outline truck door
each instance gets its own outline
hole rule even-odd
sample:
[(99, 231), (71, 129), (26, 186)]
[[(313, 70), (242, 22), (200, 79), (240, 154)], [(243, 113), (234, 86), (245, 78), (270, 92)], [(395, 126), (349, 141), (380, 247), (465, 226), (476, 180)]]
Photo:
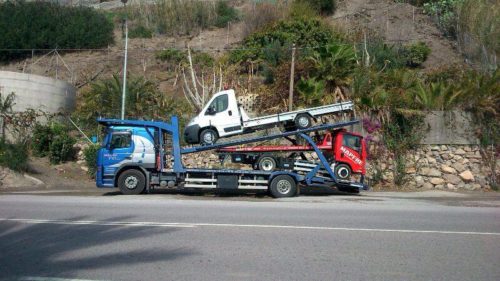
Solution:
[(343, 133), (339, 135), (342, 136), (342, 140), (340, 148), (337, 152), (337, 158), (336, 156), (337, 161), (346, 163), (350, 165), (353, 172), (357, 173), (361, 173), (364, 165), (363, 161), (362, 152), (362, 136), (353, 135), (348, 133)]
[(103, 147), (102, 164), (104, 168), (103, 172), (105, 176), (107, 175), (114, 174), (117, 169), (123, 164), (127, 162), (131, 162), (134, 150), (134, 145), (132, 141), (132, 132), (127, 130), (121, 130), (119, 131), (111, 131), (108, 137), (108, 141), (105, 147)]
[(235, 101), (234, 95), (223, 94), (214, 98), (210, 104), (206, 109), (204, 114), (204, 118), (208, 118), (211, 125), (216, 127), (218, 132), (219, 136), (224, 136), (236, 133), (241, 132), (241, 122), (236, 100)]

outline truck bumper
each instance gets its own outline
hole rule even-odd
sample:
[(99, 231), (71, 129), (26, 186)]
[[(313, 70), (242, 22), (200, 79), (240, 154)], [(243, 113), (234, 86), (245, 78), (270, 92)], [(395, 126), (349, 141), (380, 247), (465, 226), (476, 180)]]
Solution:
[(199, 143), (199, 132), (200, 128), (199, 125), (192, 125), (190, 126), (186, 126), (184, 130), (184, 138), (187, 143), (191, 144), (195, 144)]

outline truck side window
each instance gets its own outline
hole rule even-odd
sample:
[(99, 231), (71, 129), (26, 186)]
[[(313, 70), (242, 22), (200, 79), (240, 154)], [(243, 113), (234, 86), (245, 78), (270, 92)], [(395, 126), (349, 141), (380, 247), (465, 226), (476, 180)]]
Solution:
[(352, 135), (344, 134), (343, 139), (343, 145), (348, 147), (358, 152), (362, 151), (361, 150), (361, 142), (360, 137)]
[(228, 107), (228, 95), (221, 95), (214, 99), (210, 105), (209, 108), (213, 108), (215, 111), (215, 113), (217, 113), (225, 111)]
[(127, 148), (131, 146), (131, 134), (129, 133), (120, 133), (118, 134), (113, 134), (112, 136), (111, 143), (111, 147), (115, 149), (118, 148)]

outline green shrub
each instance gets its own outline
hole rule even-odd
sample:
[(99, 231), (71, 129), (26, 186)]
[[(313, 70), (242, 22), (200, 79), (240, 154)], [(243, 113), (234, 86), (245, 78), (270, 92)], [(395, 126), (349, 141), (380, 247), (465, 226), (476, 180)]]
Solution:
[(139, 26), (132, 27), (129, 31), (129, 35), (128, 33), (129, 38), (152, 38), (153, 34), (151, 30), (142, 25), (137, 25)]
[(256, 32), (245, 38), (242, 50), (234, 50), (230, 55), (230, 61), (234, 63), (243, 61), (260, 59), (266, 61), (266, 56), (264, 52), (269, 50), (268, 46), (272, 43), (275, 50), (276, 45), (283, 46), (290, 46), (295, 43), (297, 47), (314, 47), (323, 46), (332, 41), (342, 41), (340, 34), (335, 34), (329, 26), (317, 18), (293, 18), (286, 20), (282, 20), (260, 31)]
[(49, 149), (53, 136), (53, 132), (50, 126), (37, 124), (34, 129), (32, 143), (31, 141), (33, 155), (39, 157), (44, 157), (49, 155)]
[(219, 0), (216, 4), (215, 11), (217, 16), (215, 21), (214, 24), (215, 26), (221, 28), (226, 27), (228, 23), (232, 21), (236, 21), (238, 18), (238, 14), (235, 8), (232, 7), (228, 5), (227, 1), (225, 1)]
[(73, 154), (73, 145), (77, 142), (74, 138), (68, 135), (68, 128), (63, 124), (55, 122), (51, 122), (50, 124), (44, 125), (36, 124), (33, 134), (33, 139), (31, 145), (34, 156), (43, 157), (48, 156), (52, 164), (55, 164), (72, 159)]
[(182, 62), (187, 62), (187, 58), (186, 53), (182, 51), (177, 49), (166, 49), (156, 53), (156, 59), (166, 62), (172, 63), (174, 64), (178, 64)]
[[(402, 52), (402, 47), (397, 45), (391, 45), (387, 44), (380, 39), (376, 38), (370, 42), (366, 46), (366, 52), (368, 52), (370, 59), (370, 64), (374, 66), (378, 70), (383, 70), (398, 69), (403, 68), (406, 64), (406, 60)], [(359, 49), (359, 56), (365, 58), (365, 52), (364, 45), (360, 45)]]
[(87, 147), (83, 150), (84, 160), (85, 158), (86, 165), (88, 168), (88, 174), (94, 178), (97, 170), (97, 153), (100, 147), (98, 144), (94, 144)]
[(296, 2), (299, 2), (306, 3), (318, 13), (325, 15), (330, 15), (334, 13), (336, 9), (336, 0), (296, 0)]
[(66, 161), (71, 160), (73, 156), (73, 146), (76, 142), (75, 138), (72, 137), (66, 133), (59, 133), (54, 135), (49, 147), (49, 159), (52, 164), (57, 164)]
[(407, 66), (413, 67), (417, 67), (424, 63), (431, 52), (431, 49), (423, 42), (418, 42), (418, 43), (407, 46), (404, 49), (405, 56), (406, 58), (406, 62)]
[(464, 0), (437, 0), (435, 1), (429, 1), (423, 5), (425, 13), (426, 13), (432, 16), (436, 19), (439, 26), (447, 36), (456, 37), (457, 33), (458, 13), (462, 4), (463, 4)]
[[(76, 49), (81, 48), (92, 49), (105, 47), (113, 42), (113, 25), (104, 14), (98, 12), (94, 9), (80, 6), (76, 7), (64, 6), (51, 2), (39, 1), (28, 2), (22, 1), (8, 1), (0, 3), (0, 49), (51, 49), (55, 48), (66, 49)], [(8, 52), (0, 52), (0, 61), (22, 58), (31, 55), (31, 51), (23, 51), (15, 50)]]
[(25, 145), (21, 144), (14, 144), (10, 143), (3, 139), (0, 139), (0, 166), (6, 167), (12, 170), (22, 172), (27, 170), (28, 166), (28, 149)]

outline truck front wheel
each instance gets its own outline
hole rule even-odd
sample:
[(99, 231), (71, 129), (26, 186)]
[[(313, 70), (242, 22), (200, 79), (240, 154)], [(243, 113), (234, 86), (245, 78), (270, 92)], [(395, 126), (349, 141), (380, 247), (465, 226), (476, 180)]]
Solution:
[(215, 130), (211, 129), (204, 129), (200, 134), (200, 143), (203, 145), (210, 145), (215, 144), (218, 138), (217, 132)]
[(270, 186), (270, 192), (273, 197), (277, 198), (288, 197), (292, 197), (296, 195), (297, 193), (297, 187), (296, 183), (293, 178), (287, 175), (280, 175), (278, 176), (277, 176), (271, 181)]
[(335, 174), (338, 179), (345, 180), (349, 180), (351, 176), (351, 170), (349, 166), (350, 165), (345, 164), (341, 163), (343, 164), (339, 164), (335, 165)]
[(125, 195), (135, 195), (139, 194), (143, 192), (145, 188), (145, 176), (141, 171), (133, 169), (125, 171), (121, 173), (118, 179), (118, 186), (121, 192)]

